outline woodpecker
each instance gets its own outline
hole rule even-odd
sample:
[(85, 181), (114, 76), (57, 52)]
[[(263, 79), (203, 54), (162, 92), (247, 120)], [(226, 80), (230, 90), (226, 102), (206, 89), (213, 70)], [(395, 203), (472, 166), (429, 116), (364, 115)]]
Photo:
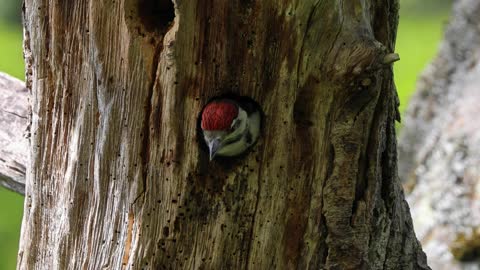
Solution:
[(261, 124), (261, 113), (258, 105), (250, 100), (241, 100), (237, 101), (225, 98), (214, 100), (208, 103), (204, 108), (201, 115), (201, 127), (203, 134), (203, 138), (209, 149), (210, 162), (217, 156), (232, 157), (240, 155), (250, 148), (258, 140)]

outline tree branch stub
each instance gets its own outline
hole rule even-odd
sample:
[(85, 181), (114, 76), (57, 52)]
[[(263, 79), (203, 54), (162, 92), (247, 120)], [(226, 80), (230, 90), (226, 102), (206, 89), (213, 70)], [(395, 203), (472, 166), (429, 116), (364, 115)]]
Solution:
[(28, 136), (28, 125), (29, 121), (28, 108), (29, 91), (25, 87), (23, 82), (4, 73), (0, 73), (0, 185), (17, 193), (24, 194), (25, 188), (25, 175), (27, 166), (29, 166), (27, 153), (29, 146), (28, 139), (25, 137)]

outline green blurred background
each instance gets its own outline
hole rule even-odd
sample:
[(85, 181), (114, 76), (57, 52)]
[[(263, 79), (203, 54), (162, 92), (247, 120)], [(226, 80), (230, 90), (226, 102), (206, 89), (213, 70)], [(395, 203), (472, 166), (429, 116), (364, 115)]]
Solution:
[[(395, 79), (401, 102), (401, 112), (405, 109), (409, 98), (414, 91), (416, 78), (436, 52), (444, 26), (447, 21), (450, 8), (450, 0), (401, 0), (400, 22), (397, 40), (397, 51), (401, 57), (401, 61), (395, 64)], [(22, 51), (22, 34), (20, 14), (21, 6), (21, 0), (0, 0), (0, 70), (21, 79), (24, 79), (24, 67)], [(15, 269), (23, 206), (23, 197), (6, 190), (0, 186), (0, 270), (6, 270)]]

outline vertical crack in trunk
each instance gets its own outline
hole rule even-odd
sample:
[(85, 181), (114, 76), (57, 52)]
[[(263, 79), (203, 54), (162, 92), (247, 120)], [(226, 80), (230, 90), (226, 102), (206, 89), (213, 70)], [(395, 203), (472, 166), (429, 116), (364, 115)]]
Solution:
[(143, 170), (143, 189), (134, 201), (134, 203), (143, 195), (145, 194), (147, 187), (147, 178), (149, 174), (150, 148), (150, 131), (153, 127), (154, 123), (151, 122), (152, 114), (152, 97), (154, 92), (157, 85), (158, 73), (160, 69), (160, 61), (159, 61), (163, 46), (161, 43), (163, 39), (156, 45), (154, 55), (152, 63), (151, 80), (150, 85), (148, 88), (148, 94), (145, 103), (144, 107), (145, 113), (143, 126), (142, 139), (142, 147), (141, 154)]
[(322, 1), (318, 0), (313, 6), (312, 10), (310, 12), (306, 23), (306, 27), (302, 39), (298, 56), (298, 60), (296, 74), (296, 86), (298, 91), (300, 88), (300, 74), (301, 66), (303, 61), (303, 57), (305, 42), (306, 39), (309, 31), (312, 25), (312, 21), (316, 10), (321, 2)]

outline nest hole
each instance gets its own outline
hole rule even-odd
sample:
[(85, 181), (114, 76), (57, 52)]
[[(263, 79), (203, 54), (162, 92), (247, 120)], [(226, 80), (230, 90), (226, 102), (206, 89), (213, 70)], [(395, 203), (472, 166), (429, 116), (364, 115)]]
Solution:
[(148, 32), (154, 32), (158, 31), (163, 32), (171, 25), (175, 17), (175, 10), (174, 3), (170, 0), (138, 0), (138, 8), (139, 16), (144, 27)]

